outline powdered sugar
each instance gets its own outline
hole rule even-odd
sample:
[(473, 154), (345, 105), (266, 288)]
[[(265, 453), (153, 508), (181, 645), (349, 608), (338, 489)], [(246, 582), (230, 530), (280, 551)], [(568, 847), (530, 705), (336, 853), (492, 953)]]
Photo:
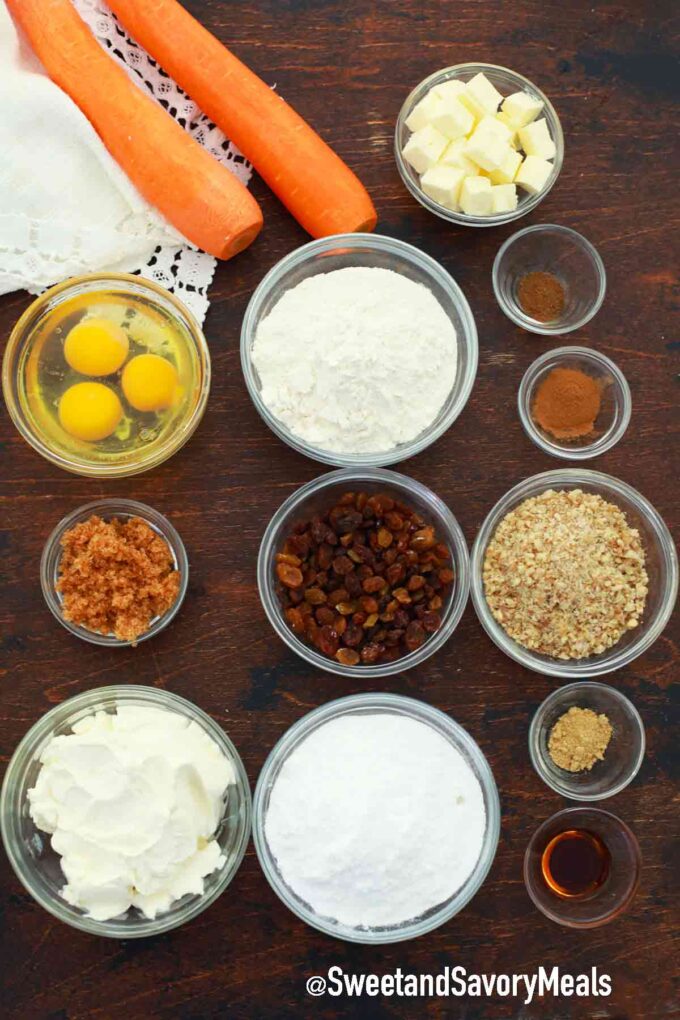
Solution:
[(355, 927), (391, 926), (412, 920), (451, 897), (472, 873), (479, 858), (487, 823), (481, 785), (460, 752), (433, 728), (420, 721), (392, 713), (348, 714), (321, 725), (294, 749), (275, 780), (265, 821), (265, 836), (286, 884), (319, 915)]
[(262, 384), (261, 397), (272, 413), (298, 437), (315, 446), (338, 453), (374, 453), (387, 451), (414, 439), (434, 421), (452, 389), (456, 375), (457, 350), (455, 328), (431, 290), (393, 271), (373, 267), (350, 267), (311, 277), (287, 291), (259, 326), (251, 354)]

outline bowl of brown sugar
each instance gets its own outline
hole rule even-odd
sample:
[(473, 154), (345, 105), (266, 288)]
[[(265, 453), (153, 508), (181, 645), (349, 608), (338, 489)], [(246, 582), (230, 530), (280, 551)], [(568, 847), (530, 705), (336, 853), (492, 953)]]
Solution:
[(168, 625), (178, 612), (187, 590), (189, 569), (186, 551), (178, 532), (163, 515), (145, 504), (125, 499), (103, 499), (83, 506), (62, 519), (47, 540), (41, 559), (41, 585), (46, 602), (56, 619), (71, 633), (90, 643), (110, 647), (132, 647), (157, 634)]
[(523, 428), (529, 437), (540, 449), (554, 457), (570, 460), (586, 460), (601, 455), (613, 447), (625, 433), (631, 418), (632, 404), (630, 391), (626, 378), (615, 363), (595, 350), (576, 346), (566, 346), (545, 353), (532, 363), (523, 378), (518, 391), (518, 411)]

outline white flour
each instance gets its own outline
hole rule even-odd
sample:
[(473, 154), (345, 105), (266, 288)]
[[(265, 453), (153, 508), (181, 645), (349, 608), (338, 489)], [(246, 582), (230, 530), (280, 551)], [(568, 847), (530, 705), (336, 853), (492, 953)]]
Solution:
[(388, 269), (354, 266), (311, 277), (287, 291), (258, 327), (253, 347), (253, 361), (262, 382), (262, 399), (274, 415), (300, 438), (315, 446), (339, 453), (369, 453), (386, 451), (417, 437), (436, 418), (455, 382), (457, 353), (455, 328), (430, 289)]
[(319, 727), (295, 749), (275, 780), (265, 821), (265, 836), (286, 884), (320, 916), (332, 918), (352, 927), (375, 927), (403, 923), (444, 902), (461, 887), (475, 867), (483, 842), (486, 819), (481, 785), (461, 754), (431, 726), (396, 714), (375, 713), (340, 717)]

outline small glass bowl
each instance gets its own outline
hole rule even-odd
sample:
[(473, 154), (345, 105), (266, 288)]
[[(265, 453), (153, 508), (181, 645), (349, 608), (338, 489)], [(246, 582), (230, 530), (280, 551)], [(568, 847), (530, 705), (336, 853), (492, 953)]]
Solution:
[[(248, 779), (240, 757), (232, 742), (219, 725), (193, 703), (166, 691), (137, 685), (124, 685), (100, 688), (78, 695), (49, 710), (25, 735), (10, 760), (0, 795), (0, 823), (5, 848), (15, 873), (31, 896), (46, 910), (60, 921), (91, 934), (113, 938), (127, 939), (157, 935), (182, 925), (202, 912), (222, 894), (235, 875), (244, 856), (251, 829), (251, 797)], [(49, 837), (36, 827), (30, 816), (27, 792), (34, 786), (41, 767), (39, 757), (48, 742), (56, 735), (69, 733), (77, 721), (101, 709), (112, 713), (118, 705), (161, 708), (181, 715), (197, 723), (217, 745), (233, 766), (236, 776), (235, 786), (229, 786), (224, 815), (215, 836), (227, 860), (221, 869), (206, 877), (203, 895), (188, 894), (173, 904), (169, 910), (152, 920), (131, 909), (124, 915), (104, 921), (95, 920), (67, 902), (60, 894), (64, 879), (59, 856), (52, 849)]]
[(174, 564), (180, 575), (180, 586), (176, 600), (167, 612), (152, 621), (149, 628), (136, 640), (135, 645), (155, 636), (167, 627), (179, 610), (186, 594), (189, 574), (188, 558), (181, 538), (171, 523), (161, 513), (146, 505), (132, 500), (111, 498), (99, 500), (85, 505), (64, 517), (50, 535), (43, 550), (40, 567), (41, 587), (48, 606), (55, 618), (72, 634), (92, 644), (108, 647), (131, 647), (133, 641), (117, 639), (113, 634), (104, 635), (66, 620), (62, 612), (62, 599), (57, 589), (62, 552), (61, 539), (68, 530), (96, 514), (106, 521), (114, 517), (125, 520), (135, 517), (143, 519), (151, 528), (167, 542), (173, 558)]
[[(524, 879), (527, 890), (535, 906), (551, 920), (566, 927), (586, 929), (598, 927), (614, 920), (626, 910), (634, 898), (639, 882), (641, 863), (640, 849), (636, 837), (626, 824), (614, 815), (597, 808), (575, 807), (562, 810), (543, 823), (532, 836), (526, 851), (524, 861)], [(542, 856), (550, 841), (562, 831), (581, 828), (601, 839), (610, 854), (609, 874), (601, 886), (592, 894), (565, 899), (551, 890), (542, 874)]]
[[(285, 643), (302, 658), (321, 671), (361, 680), (376, 679), (404, 672), (422, 663), (444, 645), (458, 625), (467, 602), (469, 591), (469, 554), (462, 530), (448, 507), (439, 497), (417, 481), (392, 471), (368, 468), (363, 470), (342, 469), (328, 473), (308, 483), (289, 496), (273, 516), (263, 536), (258, 558), (257, 573), (259, 592), (265, 612), (272, 626)], [(409, 505), (435, 527), (440, 540), (450, 547), (455, 576), (453, 590), (443, 611), (441, 627), (428, 638), (420, 648), (396, 661), (372, 665), (347, 666), (323, 655), (296, 635), (285, 620), (277, 594), (277, 580), (275, 572), (275, 558), (297, 522), (328, 510), (342, 493), (356, 490), (365, 491), (370, 494), (387, 493)]]
[[(75, 277), (52, 287), (39, 296), (22, 315), (14, 327), (7, 344), (2, 365), (2, 383), (5, 400), (11, 419), (21, 435), (35, 450), (52, 463), (70, 472), (90, 477), (112, 478), (128, 477), (154, 468), (176, 453), (191, 437), (200, 423), (206, 407), (210, 386), (210, 357), (206, 340), (196, 320), (183, 303), (159, 284), (134, 275), (106, 273)], [(165, 315), (178, 321), (195, 358), (196, 378), (192, 405), (183, 420), (178, 421), (172, 432), (162, 441), (149, 443), (144, 455), (110, 462), (94, 461), (74, 452), (69, 454), (51, 444), (25, 409), (21, 397), (24, 356), (38, 327), (45, 317), (60, 305), (79, 295), (102, 290), (132, 292)]]
[[(521, 423), (529, 438), (543, 451), (557, 458), (568, 460), (586, 460), (601, 455), (610, 449), (622, 438), (629, 424), (632, 410), (631, 394), (626, 378), (613, 361), (594, 350), (584, 347), (568, 346), (546, 352), (533, 362), (523, 377), (518, 393), (518, 407)], [(559, 440), (543, 429), (534, 419), (532, 409), (538, 387), (552, 370), (559, 367), (580, 370), (595, 379), (601, 387), (601, 407), (592, 434), (572, 440)]]
[[(532, 763), (536, 771), (546, 784), (559, 794), (569, 799), (592, 802), (611, 797), (622, 791), (637, 775), (645, 755), (645, 730), (639, 714), (631, 702), (616, 689), (601, 683), (580, 681), (560, 688), (547, 697), (535, 713), (529, 732), (529, 750)], [(612, 727), (612, 736), (603, 758), (588, 771), (570, 772), (555, 765), (548, 751), (548, 742), (554, 723), (573, 706), (590, 709), (607, 716)]]
[[(673, 611), (678, 591), (678, 560), (673, 540), (663, 520), (651, 504), (639, 493), (625, 482), (608, 475), (583, 468), (562, 468), (532, 476), (516, 485), (498, 501), (487, 516), (476, 538), (471, 555), (471, 588), (472, 600), (480, 622), (495, 644), (511, 658), (527, 668), (542, 674), (576, 680), (602, 675), (623, 668), (652, 646), (663, 631)], [(502, 519), (526, 499), (536, 496), (549, 489), (568, 490), (577, 488), (599, 495), (618, 506), (625, 514), (630, 525), (638, 529), (646, 555), (646, 567), (649, 577), (649, 588), (645, 610), (639, 627), (625, 633), (618, 643), (601, 654), (578, 660), (559, 660), (532, 651), (515, 642), (494, 618), (486, 602), (482, 577), (484, 560), (489, 543)]]
[[(401, 178), (409, 192), (428, 210), (443, 219), (463, 226), (482, 227), (498, 226), (515, 220), (534, 210), (550, 191), (556, 182), (561, 170), (564, 156), (564, 138), (558, 115), (546, 95), (525, 77), (507, 68), (492, 64), (471, 62), (455, 65), (433, 73), (412, 90), (402, 106), (396, 123), (394, 145), (396, 163)], [(520, 90), (543, 102), (544, 106), (540, 116), (545, 118), (556, 147), (556, 154), (552, 164), (554, 168), (544, 188), (535, 196), (519, 189), (517, 208), (510, 212), (489, 216), (477, 216), (449, 210), (426, 195), (420, 185), (419, 175), (403, 158), (402, 151), (411, 134), (405, 122), (414, 107), (433, 87), (450, 80), (460, 80), (466, 82), (480, 72), (484, 74), (504, 97)]]
[[(462, 411), (470, 394), (477, 370), (478, 346), (475, 322), (466, 298), (458, 285), (439, 263), (413, 246), (392, 238), (365, 233), (332, 236), (308, 243), (285, 257), (270, 270), (257, 287), (247, 307), (241, 330), (241, 363), (248, 392), (260, 415), (275, 434), (292, 448), (314, 460), (331, 465), (375, 467), (400, 462), (423, 451), (447, 431)], [(286, 291), (310, 277), (343, 268), (356, 266), (388, 269), (425, 286), (433, 293), (455, 328), (457, 343), (457, 373), (451, 393), (432, 424), (412, 441), (385, 452), (354, 454), (339, 453), (312, 446), (296, 435), (272, 414), (261, 397), (261, 382), (252, 360), (252, 349), (259, 323), (268, 315)]]
[[(550, 224), (538, 224), (519, 231), (506, 240), (497, 253), (492, 270), (492, 280), (495, 296), (503, 312), (515, 323), (529, 332), (542, 335), (557, 335), (579, 329), (592, 319), (602, 305), (606, 290), (606, 273), (602, 259), (592, 244), (584, 237), (568, 227)], [(565, 291), (565, 304), (560, 318), (546, 323), (526, 315), (519, 302), (518, 291), (520, 280), (533, 271), (550, 273), (559, 279)]]
[[(310, 926), (328, 935), (350, 942), (373, 945), (400, 942), (420, 936), (444, 924), (463, 909), (483, 884), (495, 856), (500, 832), (500, 805), (493, 773), (481, 749), (465, 730), (448, 715), (418, 700), (391, 694), (367, 693), (338, 699), (321, 706), (303, 717), (288, 730), (270, 752), (259, 776), (254, 796), (253, 819), (253, 837), (258, 859), (265, 875), (275, 893), (290, 910)], [(316, 729), (332, 720), (348, 715), (377, 713), (397, 714), (429, 725), (458, 750), (476, 775), (482, 789), (486, 814), (486, 829), (480, 855), (475, 868), (465, 883), (445, 903), (416, 919), (397, 926), (374, 928), (355, 928), (316, 914), (285, 882), (266, 840), (265, 823), (272, 790), (282, 768), (295, 749)]]

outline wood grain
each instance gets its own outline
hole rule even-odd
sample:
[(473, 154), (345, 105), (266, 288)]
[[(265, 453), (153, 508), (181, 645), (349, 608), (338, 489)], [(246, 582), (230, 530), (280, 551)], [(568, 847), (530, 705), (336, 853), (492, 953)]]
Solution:
[[(516, 390), (527, 365), (550, 344), (515, 329), (494, 303), (490, 275), (495, 251), (513, 229), (455, 229), (429, 215), (412, 200), (398, 178), (392, 154), (392, 126), (409, 88), (436, 68), (467, 60), (488, 60), (520, 70), (548, 93), (562, 118), (567, 154), (559, 184), (526, 222), (559, 222), (583, 231), (601, 251), (608, 273), (608, 296), (598, 317), (569, 339), (601, 350), (618, 363), (631, 383), (635, 411), (627, 436), (593, 466), (628, 481), (649, 498), (672, 528), (680, 525), (678, 428), (677, 134), (673, 126), (677, 84), (672, 3), (665, 0), (519, 1), (515, 4), (395, 0), (193, 0), (187, 6), (314, 124), (359, 173), (375, 197), (382, 232), (410, 241), (441, 261), (463, 287), (477, 320), (481, 348), (478, 378), (467, 408), (446, 437), (401, 469), (435, 489), (452, 507), (470, 543), (491, 505), (520, 478), (558, 466), (523, 437), (516, 411)], [(442, 928), (416, 942), (374, 949), (335, 942), (307, 928), (282, 906), (267, 885), (252, 849), (225, 896), (191, 924), (160, 939), (121, 943), (87, 937), (54, 921), (29, 899), (3, 857), (0, 867), (1, 1016), (23, 1018), (288, 1018), (309, 1016), (458, 1017), (462, 1020), (655, 1020), (679, 1015), (673, 985), (678, 925), (672, 896), (678, 753), (672, 735), (674, 679), (678, 669), (678, 629), (670, 627), (647, 654), (610, 680), (634, 700), (647, 726), (648, 752), (635, 784), (606, 805), (634, 827), (645, 863), (640, 891), (630, 912), (611, 927), (579, 933), (561, 929), (533, 910), (522, 883), (522, 857), (529, 835), (563, 803), (533, 773), (525, 746), (529, 718), (556, 682), (516, 667), (485, 637), (470, 606), (446, 648), (420, 669), (384, 682), (385, 689), (421, 698), (452, 714), (482, 745), (498, 778), (503, 810), (502, 837), (491, 875), (468, 909)], [(253, 785), (270, 747), (303, 712), (360, 687), (314, 671), (285, 650), (264, 619), (255, 584), (255, 561), (261, 532), (282, 499), (322, 469), (286, 448), (268, 431), (249, 402), (239, 369), (239, 326), (249, 296), (265, 271), (306, 237), (260, 182), (252, 186), (265, 214), (265, 230), (251, 250), (217, 269), (206, 331), (213, 355), (214, 383), (205, 421), (186, 449), (149, 475), (109, 484), (72, 477), (42, 461), (14, 431), (5, 413), (0, 421), (2, 592), (0, 606), (0, 760), (5, 764), (28, 727), (56, 702), (93, 687), (127, 680), (167, 688), (195, 701), (224, 726), (240, 750)], [(169, 515), (186, 541), (192, 570), (189, 594), (179, 618), (156, 641), (116, 654), (79, 643), (53, 621), (39, 593), (38, 564), (43, 542), (63, 513), (104, 494), (141, 498)], [(596, 966), (613, 977), (609, 999), (505, 1000), (317, 999), (307, 997), (304, 980), (334, 964), (352, 972), (431, 971), (460, 963), (470, 972), (523, 972), (557, 964), (572, 974)], [(0, 326), (5, 336), (30, 299), (20, 292), (0, 301)]]

